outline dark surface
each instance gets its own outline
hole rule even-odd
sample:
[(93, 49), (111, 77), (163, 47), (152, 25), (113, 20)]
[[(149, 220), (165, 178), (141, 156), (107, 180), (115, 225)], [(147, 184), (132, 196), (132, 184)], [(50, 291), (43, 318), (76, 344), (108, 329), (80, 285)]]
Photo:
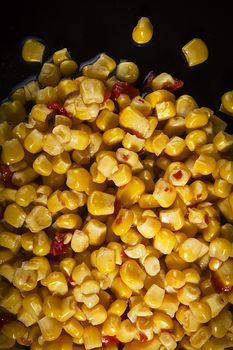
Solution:
[[(7, 3), (1, 12), (0, 33), (0, 99), (5, 98), (14, 86), (32, 74), (37, 74), (40, 69), (40, 64), (31, 64), (24, 62), (21, 57), (22, 41), (29, 36), (37, 36), (46, 44), (45, 61), (56, 50), (66, 46), (74, 58), (80, 63), (90, 59), (100, 52), (105, 52), (117, 60), (126, 58), (135, 61), (139, 66), (141, 73), (141, 80), (151, 69), (158, 73), (166, 71), (184, 81), (184, 87), (178, 91), (177, 95), (185, 93), (190, 94), (195, 98), (200, 106), (207, 106), (213, 109), (217, 115), (225, 116), (218, 112), (221, 95), (225, 92), (233, 89), (233, 27), (230, 1), (215, 2), (209, 1), (162, 1), (158, 0), (130, 1), (72, 1), (55, 2), (49, 1)], [(209, 47), (209, 61), (189, 69), (181, 52), (181, 47), (194, 37), (201, 37)], [(131, 35), (133, 27), (141, 16), (148, 16), (154, 26), (154, 36), (152, 40), (147, 46), (139, 47), (132, 42)]]

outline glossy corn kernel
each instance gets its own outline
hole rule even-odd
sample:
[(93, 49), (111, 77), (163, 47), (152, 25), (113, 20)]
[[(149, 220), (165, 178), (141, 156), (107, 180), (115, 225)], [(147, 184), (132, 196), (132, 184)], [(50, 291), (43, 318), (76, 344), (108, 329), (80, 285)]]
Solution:
[(197, 159), (195, 162), (193, 167), (194, 171), (203, 175), (207, 175), (211, 174), (215, 170), (216, 164), (216, 162), (214, 158), (206, 155), (205, 154), (201, 154)]
[(65, 77), (73, 75), (77, 70), (78, 68), (78, 63), (77, 65), (76, 61), (70, 59), (66, 59), (60, 63), (60, 70), (63, 76), (65, 76)]
[(221, 261), (226, 261), (230, 256), (232, 248), (231, 243), (227, 239), (218, 237), (211, 241), (209, 247), (209, 253), (210, 257), (219, 259)]
[(144, 216), (140, 218), (137, 224), (137, 228), (141, 235), (146, 238), (149, 239), (155, 237), (155, 236), (159, 231), (161, 227), (161, 224), (157, 218), (148, 216)]
[(183, 136), (185, 132), (185, 118), (184, 118), (180, 116), (174, 116), (176, 117), (172, 117), (166, 121), (165, 125), (163, 129), (164, 133), (170, 137), (175, 136)]
[(0, 246), (7, 248), (16, 253), (18, 250), (20, 246), (21, 241), (21, 237), (17, 234), (10, 232), (6, 231), (2, 231), (0, 237)]
[(34, 186), (30, 185), (24, 185), (18, 189), (15, 195), (15, 203), (23, 207), (27, 207), (29, 204), (35, 200), (37, 196), (36, 193)]
[(176, 208), (172, 209), (160, 210), (159, 217), (161, 222), (164, 226), (173, 231), (177, 231), (181, 229), (183, 227), (184, 223), (184, 216), (181, 209), (179, 208)]
[(24, 146), (27, 151), (31, 153), (37, 153), (41, 151), (42, 149), (43, 134), (39, 131), (36, 129), (34, 129), (25, 137), (24, 142)]
[(83, 80), (80, 85), (80, 90), (82, 98), (85, 104), (96, 103), (102, 103), (104, 99), (104, 84), (100, 81), (96, 79), (88, 79), (90, 78)]
[(110, 146), (113, 146), (120, 143), (123, 139), (125, 134), (124, 130), (120, 128), (112, 128), (114, 129), (109, 129), (105, 131), (103, 135), (103, 139), (104, 143)]
[(18, 140), (19, 139), (12, 139), (4, 142), (2, 145), (1, 160), (2, 158), (3, 163), (7, 164), (9, 164), (7, 165), (16, 163), (20, 161), (24, 158), (24, 150), (21, 144)]
[[(179, 249), (179, 255), (183, 260), (188, 262), (192, 262), (198, 259), (198, 258), (206, 253), (206, 248), (205, 248), (203, 243), (201, 243), (198, 239), (194, 238), (188, 238), (188, 239), (184, 241), (181, 245)], [(207, 250), (208, 252), (208, 247)]]
[(57, 85), (61, 77), (61, 75), (60, 71), (58, 67), (52, 63), (44, 63), (40, 72), (38, 78), (39, 83), (44, 87), (47, 86), (51, 86), (53, 87)]
[(22, 50), (22, 56), (25, 61), (30, 62), (42, 62), (42, 60), (45, 48), (45, 45), (38, 41), (34, 39), (27, 39), (24, 43)]
[(131, 106), (129, 106), (121, 110), (119, 117), (119, 122), (121, 126), (128, 129), (133, 133), (134, 133), (138, 136), (145, 138), (149, 130), (150, 126), (149, 122), (144, 115), (135, 108)]
[(97, 169), (100, 173), (106, 177), (110, 177), (114, 172), (118, 170), (118, 165), (117, 161), (114, 156), (109, 155), (105, 155), (102, 157), (97, 162)]
[(190, 151), (194, 151), (201, 146), (207, 143), (207, 137), (206, 133), (202, 130), (194, 130), (189, 133), (188, 134), (185, 139), (186, 144)]
[(57, 339), (60, 335), (62, 331), (62, 323), (61, 323), (55, 319), (50, 318), (46, 316), (44, 317), (38, 321), (38, 324), (43, 337), (46, 341), (51, 341)]
[(127, 184), (131, 181), (132, 177), (132, 172), (130, 168), (127, 164), (119, 164), (118, 166), (118, 170), (117, 170), (111, 175), (111, 179), (117, 187), (119, 187), (123, 186)]
[(216, 179), (214, 183), (214, 192), (216, 196), (221, 198), (225, 198), (229, 196), (231, 191), (232, 185), (227, 182), (226, 180), (220, 179)]
[(177, 136), (173, 136), (167, 144), (164, 151), (167, 155), (175, 157), (176, 156), (180, 155), (185, 149), (186, 145), (185, 140)]
[(85, 328), (84, 327), (83, 338), (85, 349), (89, 350), (98, 348), (102, 346), (101, 334), (98, 328), (93, 326), (89, 326)]
[(48, 135), (44, 135), (42, 143), (42, 147), (45, 152), (52, 156), (55, 156), (60, 154), (63, 152), (63, 148), (61, 144), (58, 140), (54, 134), (50, 133), (46, 134)]
[(99, 271), (105, 273), (110, 273), (114, 271), (116, 266), (115, 261), (115, 252), (111, 249), (105, 247), (101, 247), (98, 251), (97, 253), (96, 260), (96, 266)]
[(147, 291), (144, 297), (144, 300), (147, 305), (151, 308), (159, 308), (162, 304), (164, 298), (165, 292), (166, 291), (155, 284), (153, 284)]
[[(232, 323), (232, 315), (230, 311), (226, 309), (223, 309), (215, 318), (211, 319), (209, 323), (210, 325), (210, 330), (212, 331), (212, 335), (217, 338), (222, 338), (226, 335), (227, 331), (231, 325)], [(223, 321), (224, 319), (224, 323)]]
[(208, 112), (205, 110), (201, 108), (195, 108), (186, 116), (185, 121), (185, 125), (187, 129), (198, 129), (205, 126), (208, 122), (209, 118)]
[(53, 169), (52, 164), (46, 156), (47, 155), (41, 154), (40, 153), (33, 163), (33, 167), (34, 171), (40, 175), (44, 176), (48, 176), (51, 174)]
[(131, 84), (137, 81), (139, 74), (139, 70), (137, 66), (134, 62), (130, 62), (126, 61), (118, 64), (116, 68), (116, 77), (122, 81), (124, 81), (130, 84)]
[(140, 138), (135, 135), (133, 135), (130, 133), (126, 133), (123, 138), (122, 143), (123, 147), (130, 150), (134, 152), (139, 152), (143, 147), (145, 142), (146, 141)]
[(9, 224), (16, 228), (22, 227), (24, 223), (26, 217), (26, 213), (24, 211), (19, 205), (15, 204), (9, 204), (6, 208), (4, 214), (4, 220)]
[(221, 167), (220, 165), (220, 170), (219, 170), (221, 178), (222, 178), (227, 181), (231, 184), (233, 184), (233, 161), (226, 161)]
[(194, 316), (195, 318), (196, 316), (197, 321), (201, 323), (205, 323), (209, 321), (211, 318), (211, 310), (208, 304), (205, 302), (201, 300), (197, 301), (194, 301), (189, 304), (189, 306)]
[(139, 290), (143, 288), (145, 279), (146, 278), (146, 274), (141, 268), (134, 260), (129, 259), (121, 266), (120, 271), (120, 275), (122, 280), (130, 289), (135, 290)]
[(217, 133), (213, 140), (213, 142), (216, 147), (218, 151), (222, 152), (226, 152), (231, 149), (231, 148), (233, 144), (233, 136), (223, 131), (221, 131)]
[(76, 229), (73, 234), (72, 236), (71, 243), (71, 247), (73, 250), (74, 251), (78, 253), (85, 251), (89, 246), (89, 239), (88, 235), (84, 232)]
[(88, 197), (87, 204), (88, 210), (90, 214), (95, 215), (109, 215), (113, 213), (114, 212), (114, 208), (115, 196), (110, 194), (99, 191), (93, 191)]
[(176, 191), (173, 185), (166, 181), (167, 180), (159, 179), (155, 184), (153, 195), (155, 199), (159, 204), (161, 207), (165, 208), (169, 207), (174, 203), (176, 196)]
[(120, 277), (115, 277), (113, 281), (111, 287), (111, 289), (116, 296), (119, 300), (126, 299), (126, 300), (130, 298), (132, 294), (132, 290), (124, 283)]
[(133, 214), (131, 210), (127, 209), (120, 209), (118, 214), (111, 226), (111, 228), (116, 235), (119, 236), (126, 234), (130, 228), (133, 223)]
[(31, 232), (37, 232), (42, 230), (50, 226), (52, 222), (52, 217), (48, 209), (42, 206), (41, 206), (37, 205), (39, 206), (34, 206), (34, 207), (28, 214), (25, 221), (26, 226), (30, 229)]
[(119, 199), (125, 207), (129, 207), (136, 203), (140, 197), (140, 196), (145, 190), (145, 186), (143, 182), (137, 177), (133, 176), (130, 182), (129, 182), (122, 188), (118, 188), (117, 193), (117, 199)]
[(233, 115), (233, 91), (229, 91), (225, 93), (224, 93), (221, 98), (221, 102), (220, 111), (221, 111), (231, 116)]
[(174, 233), (167, 229), (163, 228), (155, 235), (154, 240), (154, 244), (153, 242), (154, 247), (164, 254), (170, 254), (173, 249), (174, 249), (176, 242), (176, 238)]
[(67, 178), (66, 182), (67, 186), (73, 190), (80, 191), (86, 191), (89, 185), (90, 179), (90, 175), (88, 171), (86, 169), (82, 168), (74, 168), (67, 171)]
[(31, 115), (34, 120), (41, 122), (43, 122), (47, 121), (47, 120), (51, 114), (51, 109), (50, 109), (44, 104), (37, 104), (33, 106), (31, 110)]
[(53, 58), (53, 62), (57, 65), (59, 65), (65, 60), (70, 59), (70, 55), (67, 49), (68, 48), (64, 48), (59, 50), (55, 52), (54, 51), (52, 58)]
[(149, 18), (145, 17), (141, 17), (136, 25), (133, 30), (132, 35), (133, 40), (138, 44), (145, 44), (149, 42), (152, 38), (153, 34), (153, 26), (150, 21)]
[(164, 101), (157, 103), (155, 106), (156, 111), (156, 115), (159, 121), (166, 120), (171, 118), (175, 116), (176, 115), (176, 111), (174, 103), (171, 101)]
[(185, 45), (182, 47), (182, 51), (190, 67), (193, 66), (200, 64), (206, 61), (208, 57), (208, 49), (205, 43), (202, 39), (198, 38), (194, 38)]
[(96, 120), (96, 124), (99, 129), (103, 131), (105, 131), (112, 128), (116, 128), (118, 126), (118, 122), (119, 118), (117, 114), (112, 112), (107, 109), (103, 109), (98, 116)]
[[(169, 142), (169, 137), (165, 134), (162, 132), (157, 130), (152, 137), (151, 151), (153, 154), (154, 152), (156, 156), (159, 156), (164, 150)], [(147, 139), (145, 145), (146, 150), (147, 148), (147, 141), (151, 140), (149, 139)]]

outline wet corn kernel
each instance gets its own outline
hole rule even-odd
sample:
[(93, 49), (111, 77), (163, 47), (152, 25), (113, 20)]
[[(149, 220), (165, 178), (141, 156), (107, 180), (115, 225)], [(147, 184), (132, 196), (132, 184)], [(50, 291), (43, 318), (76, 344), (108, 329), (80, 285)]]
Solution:
[(24, 223), (26, 217), (26, 213), (25, 212), (19, 205), (15, 204), (9, 204), (6, 208), (4, 214), (4, 220), (9, 224), (16, 228), (22, 227)]
[(220, 110), (229, 115), (233, 115), (233, 91), (229, 91), (225, 93), (224, 93), (221, 98), (221, 103)]
[(135, 135), (140, 135), (140, 137), (145, 138), (149, 130), (150, 126), (149, 122), (143, 114), (135, 108), (131, 106), (127, 106), (129, 107), (126, 107), (122, 110), (121, 111), (119, 115), (119, 124), (123, 127), (129, 129), (131, 132), (137, 134)]
[(214, 158), (203, 154), (201, 154), (197, 159), (195, 162), (193, 167), (194, 171), (203, 175), (207, 175), (211, 174), (215, 170), (216, 164), (216, 162)]
[(38, 41), (34, 39), (28, 39), (24, 42), (22, 50), (22, 56), (25, 61), (30, 62), (42, 62), (42, 60), (45, 48), (45, 45)]
[(149, 239), (155, 237), (155, 235), (157, 235), (161, 227), (161, 224), (157, 218), (148, 216), (144, 216), (140, 218), (137, 224), (137, 228), (141, 235), (146, 238)]
[(34, 171), (40, 175), (45, 176), (49, 176), (52, 172), (53, 169), (52, 164), (46, 156), (45, 154), (41, 154), (34, 160), (33, 165), (33, 167)]
[(138, 44), (145, 44), (149, 42), (152, 38), (153, 34), (153, 26), (150, 21), (149, 18), (145, 17), (141, 17), (136, 25), (133, 30), (132, 35), (133, 40)]
[(52, 218), (51, 214), (47, 208), (37, 205), (39, 206), (34, 206), (33, 208), (28, 214), (25, 221), (26, 226), (29, 228), (31, 232), (37, 232), (46, 228), (50, 226), (52, 222)]
[(113, 222), (111, 226), (111, 228), (116, 235), (119, 236), (126, 234), (130, 228), (133, 223), (133, 214), (131, 210), (127, 209), (120, 209), (117, 216)]
[(198, 38), (194, 38), (181, 48), (183, 53), (184, 54), (189, 66), (194, 66), (200, 64), (204, 62), (208, 59), (208, 49), (205, 43), (202, 39)]
[(116, 68), (116, 76), (117, 78), (130, 84), (135, 83), (138, 78), (139, 74), (139, 70), (137, 66), (134, 62), (130, 62), (126, 61), (118, 64)]
[(140, 197), (140, 195), (144, 193), (145, 189), (145, 186), (143, 182), (138, 177), (134, 176), (133, 176), (131, 180), (123, 187), (118, 188), (117, 193), (117, 199), (119, 199), (125, 207), (129, 207), (136, 203)]
[(164, 254), (170, 254), (173, 249), (174, 249), (176, 242), (176, 238), (174, 233), (167, 229), (163, 228), (155, 235), (153, 244), (155, 249), (157, 249)]
[(146, 274), (141, 268), (138, 264), (138, 263), (133, 260), (129, 259), (121, 266), (120, 271), (120, 275), (122, 280), (130, 289), (135, 290), (139, 290), (143, 288), (145, 277), (146, 279)]
[(15, 203), (23, 207), (27, 207), (29, 204), (35, 200), (37, 196), (36, 193), (34, 186), (30, 185), (24, 185), (18, 189), (15, 195)]
[(51, 86), (53, 87), (57, 85), (61, 77), (61, 75), (60, 71), (58, 67), (52, 63), (44, 63), (40, 72), (38, 78), (39, 83), (44, 87), (47, 86)]
[(146, 140), (145, 145), (146, 150), (147, 150), (150, 152), (155, 153), (156, 156), (159, 156), (164, 150), (168, 144), (169, 142), (169, 137), (165, 134), (162, 132), (157, 130), (153, 135), (151, 141), (151, 145), (148, 145), (152, 148), (147, 149), (147, 144), (150, 139), (150, 138)]
[(7, 165), (16, 163), (20, 161), (24, 158), (24, 150), (21, 144), (18, 140), (19, 139), (12, 139), (4, 142), (2, 145), (1, 160), (2, 158), (3, 163), (7, 164), (9, 164)]
[(66, 182), (67, 186), (73, 190), (80, 191), (86, 191), (89, 185), (90, 180), (90, 176), (89, 172), (86, 169), (82, 168), (74, 168), (67, 171), (67, 180)]
[(67, 59), (61, 62), (59, 68), (60, 66), (60, 70), (62, 74), (62, 75), (66, 77), (72, 75), (77, 71), (78, 67), (78, 65), (76, 61), (69, 59)]
[(113, 146), (119, 143), (123, 140), (125, 133), (121, 128), (112, 128), (114, 129), (109, 129), (105, 131), (103, 135), (103, 139), (104, 143), (110, 146)]
[(170, 207), (174, 202), (176, 197), (176, 190), (174, 186), (165, 180), (161, 179), (159, 179), (155, 184), (153, 195), (155, 199), (159, 204), (161, 207), (166, 208)]
[(114, 212), (114, 208), (115, 196), (110, 194), (99, 191), (93, 191), (88, 197), (87, 204), (89, 213), (93, 215), (109, 215), (113, 213)]

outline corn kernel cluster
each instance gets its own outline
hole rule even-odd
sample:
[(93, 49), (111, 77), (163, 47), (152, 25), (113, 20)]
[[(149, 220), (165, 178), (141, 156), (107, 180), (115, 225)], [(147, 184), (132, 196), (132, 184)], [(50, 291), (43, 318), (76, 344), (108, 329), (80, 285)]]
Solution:
[[(118, 350), (166, 350), (183, 349), (222, 350), (233, 346), (233, 320), (232, 316), (233, 290), (233, 136), (225, 132), (226, 125), (210, 108), (198, 106), (194, 98), (186, 94), (178, 97), (170, 89), (176, 81), (169, 73), (161, 73), (152, 80), (150, 92), (141, 98), (139, 91), (130, 85), (138, 79), (138, 67), (132, 62), (117, 63), (104, 53), (93, 63), (83, 67), (81, 73), (77, 75), (77, 63), (71, 59), (66, 48), (54, 53), (52, 62), (43, 65), (37, 81), (33, 81), (12, 93), (11, 100), (2, 104), (0, 110), (2, 120), (0, 127), (1, 160), (0, 169), (0, 201), (2, 218), (0, 224), (0, 349), (20, 349), (27, 345), (33, 350), (86, 350), (95, 349)], [(42, 53), (39, 45), (39, 59), (30, 49), (30, 41), (24, 52), (28, 60), (39, 60)], [(27, 115), (25, 106), (28, 102), (33, 106)]]

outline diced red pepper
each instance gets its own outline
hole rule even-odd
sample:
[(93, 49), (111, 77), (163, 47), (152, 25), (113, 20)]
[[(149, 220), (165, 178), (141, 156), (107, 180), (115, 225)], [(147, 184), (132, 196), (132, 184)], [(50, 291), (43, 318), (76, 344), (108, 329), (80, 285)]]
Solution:
[(105, 346), (112, 344), (111, 345), (119, 344), (119, 340), (115, 337), (117, 336), (111, 336), (103, 335), (102, 338), (102, 345)]
[(204, 219), (205, 222), (208, 226), (209, 224), (209, 218), (208, 214), (205, 214)]
[[(163, 85), (161, 88), (169, 91), (173, 93), (174, 92), (178, 89), (182, 87), (184, 84), (185, 83), (181, 80), (175, 77), (173, 77), (173, 83), (170, 83), (166, 85)], [(143, 86), (144, 86), (144, 90), (150, 92), (152, 91), (152, 82), (156, 75), (152, 70), (147, 76), (144, 81)]]
[(47, 105), (48, 108), (55, 111), (58, 114), (64, 115), (65, 116), (70, 117), (70, 116), (66, 109), (60, 104), (56, 102), (49, 102)]
[(69, 245), (68, 244), (64, 244), (65, 234), (63, 233), (56, 233), (55, 237), (54, 238), (51, 243), (50, 250), (50, 254), (54, 256), (63, 254), (67, 252), (68, 250)]
[(144, 139), (144, 138), (141, 133), (135, 130), (131, 129), (130, 131), (131, 133), (139, 138)]
[(181, 170), (178, 170), (177, 172), (172, 175), (176, 180), (180, 180), (182, 178), (183, 174)]
[(139, 337), (140, 342), (145, 342), (149, 339), (148, 338), (144, 333), (140, 332)]
[(7, 323), (9, 322), (12, 317), (12, 314), (5, 312), (0, 312), (0, 329)]
[(167, 187), (163, 190), (166, 192), (171, 192), (171, 188)]
[(6, 187), (10, 187), (12, 184), (12, 176), (13, 174), (9, 168), (9, 167), (3, 164), (0, 164), (0, 182), (2, 182)]
[(122, 94), (127, 94), (131, 99), (139, 95), (139, 90), (133, 86), (125, 82), (118, 82), (114, 84), (111, 91), (111, 98), (115, 101), (116, 101), (118, 97)]
[(116, 197), (114, 204), (114, 213), (113, 214), (114, 218), (116, 218), (121, 208), (121, 203)]
[(105, 93), (104, 98), (104, 102), (108, 100), (109, 98), (110, 100), (111, 95), (111, 91), (110, 90), (106, 90)]

